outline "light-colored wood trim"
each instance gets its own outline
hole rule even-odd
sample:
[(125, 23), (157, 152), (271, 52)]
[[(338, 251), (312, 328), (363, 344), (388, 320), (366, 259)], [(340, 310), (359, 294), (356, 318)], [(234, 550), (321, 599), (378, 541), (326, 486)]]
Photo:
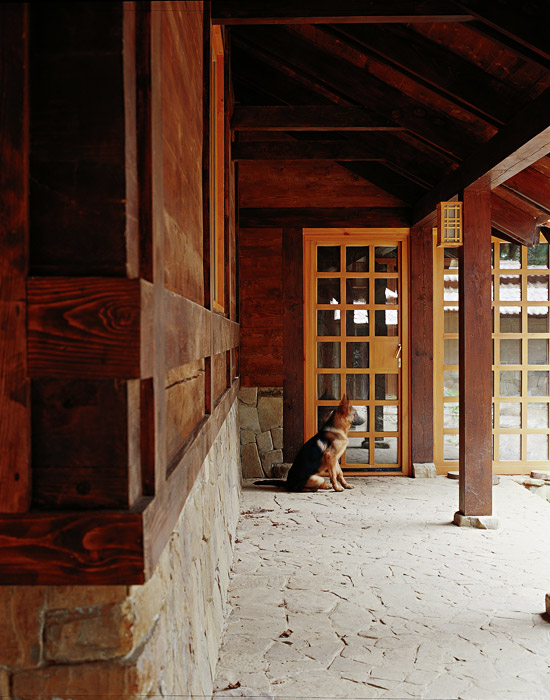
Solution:
[[(305, 399), (304, 403), (305, 439), (316, 433), (316, 406), (329, 406), (337, 404), (337, 400), (316, 400), (316, 375), (340, 374), (341, 394), (345, 391), (345, 374), (363, 374), (360, 369), (345, 369), (346, 342), (370, 341), (372, 354), (374, 336), (345, 336), (342, 323), (338, 336), (317, 336), (316, 331), (316, 310), (335, 310), (335, 305), (316, 304), (316, 282), (318, 278), (340, 279), (341, 303), (337, 306), (340, 311), (367, 309), (371, 312), (397, 310), (400, 316), (400, 336), (395, 338), (395, 343), (402, 342), (402, 361), (398, 399), (384, 401), (374, 400), (374, 382), (375, 368), (371, 366), (366, 373), (371, 377), (369, 400), (353, 400), (354, 405), (365, 405), (370, 407), (370, 431), (350, 433), (349, 437), (367, 437), (371, 439), (370, 462), (367, 469), (380, 469), (380, 471), (364, 471), (364, 468), (343, 465), (347, 474), (406, 475), (410, 472), (409, 356), (408, 287), (409, 249), (408, 245), (409, 229), (346, 229), (305, 229), (303, 238), (304, 246), (304, 313)], [(374, 437), (379, 431), (374, 430), (374, 404), (379, 405), (397, 405), (400, 417), (401, 431), (380, 431), (389, 437), (400, 436), (400, 472), (385, 470), (384, 465), (374, 463)], [(315, 269), (315, 248), (319, 244), (340, 246), (341, 272), (317, 273)], [(370, 245), (370, 264), (368, 273), (345, 273), (345, 245)], [(400, 252), (400, 272), (374, 272), (374, 249), (375, 245), (397, 245)], [(400, 279), (399, 304), (374, 304), (374, 279)], [(319, 341), (340, 343), (341, 368), (325, 368), (315, 369), (317, 345)], [(369, 278), (369, 303), (359, 305), (345, 304), (345, 278)]]

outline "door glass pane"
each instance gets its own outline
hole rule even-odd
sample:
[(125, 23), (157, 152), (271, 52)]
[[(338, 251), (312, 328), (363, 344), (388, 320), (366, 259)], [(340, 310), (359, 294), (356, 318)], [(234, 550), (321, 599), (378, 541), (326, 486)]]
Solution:
[(346, 336), (367, 336), (369, 333), (369, 310), (348, 310), (346, 313)]
[(527, 405), (527, 428), (545, 429), (549, 427), (549, 404), (545, 402), (529, 402)]
[(451, 275), (444, 275), (444, 301), (449, 301), (458, 302), (458, 275), (455, 274)]
[(458, 309), (453, 307), (451, 308), (444, 308), (444, 333), (458, 333)]
[(369, 367), (369, 342), (346, 342), (346, 367), (356, 369)]
[(521, 458), (521, 435), (517, 434), (499, 434), (499, 457), (501, 461), (519, 461)]
[(528, 371), (528, 396), (548, 396), (549, 383), (548, 378), (548, 371)]
[(549, 363), (548, 343), (548, 339), (528, 339), (528, 364), (533, 365), (545, 365)]
[(346, 272), (369, 272), (369, 250), (368, 246), (346, 246)]
[(500, 265), (501, 269), (516, 269), (521, 267), (521, 246), (517, 244), (507, 243), (500, 243)]
[(548, 435), (544, 434), (527, 434), (526, 439), (526, 460), (548, 460)]
[(396, 432), (398, 429), (398, 406), (394, 405), (387, 405), (383, 406), (375, 406), (374, 411), (375, 411), (374, 418), (375, 422), (374, 429), (377, 432)]
[(521, 318), (521, 307), (500, 307), (500, 329), (502, 333), (520, 333), (522, 329)]
[(375, 310), (375, 336), (387, 336), (396, 337), (398, 334), (398, 310)]
[(504, 402), (500, 404), (500, 409), (499, 426), (502, 428), (521, 428), (521, 403), (517, 402)]
[(317, 377), (317, 398), (320, 400), (340, 400), (340, 374), (319, 374)]
[(349, 444), (346, 451), (346, 462), (348, 465), (357, 464), (369, 464), (369, 446), (370, 438), (367, 437), (363, 438), (349, 438)]
[(458, 339), (444, 339), (444, 365), (458, 365), (459, 362), (458, 357)]
[(528, 307), (528, 333), (547, 333), (549, 329), (548, 322), (548, 307), (542, 306), (538, 306), (534, 307)]
[(527, 264), (528, 268), (548, 268), (548, 243), (542, 243), (537, 246), (527, 249)]
[(398, 461), (398, 437), (389, 437), (385, 436), (385, 437), (374, 439), (374, 450), (375, 464), (396, 464)]
[(501, 275), (499, 287), (500, 300), (505, 302), (521, 300), (521, 277), (518, 275)]
[(341, 366), (340, 349), (341, 347), (339, 342), (317, 342), (317, 368), (338, 368)]
[(369, 407), (361, 405), (354, 405), (353, 407), (355, 410), (355, 416), (352, 424), (350, 428), (350, 432), (369, 432)]
[(353, 400), (369, 400), (369, 382), (370, 374), (354, 374), (346, 376), (346, 394), (348, 399)]
[(459, 459), (459, 434), (445, 434), (443, 442), (444, 452), (444, 460), (452, 460), (454, 461)]
[(375, 304), (398, 304), (399, 301), (398, 296), (398, 280), (395, 278), (383, 279), (385, 278), (376, 278), (374, 282), (375, 288)]
[(317, 332), (318, 336), (333, 336), (340, 335), (340, 310), (317, 310)]
[(395, 246), (377, 246), (375, 249), (375, 272), (398, 272), (398, 248)]
[(317, 280), (317, 304), (340, 304), (340, 280), (337, 278), (321, 278)]
[(527, 301), (548, 301), (549, 297), (549, 279), (548, 275), (527, 275)]
[(514, 396), (518, 397), (521, 396), (521, 371), (500, 371), (500, 396)]
[(340, 246), (317, 246), (317, 272), (340, 272)]
[(448, 247), (444, 249), (444, 269), (454, 269), (458, 270), (459, 265), (458, 262), (458, 253), (457, 248), (452, 247)]
[(459, 396), (459, 370), (444, 370), (444, 396)]
[(367, 304), (369, 300), (369, 278), (346, 278), (346, 304)]
[(375, 374), (375, 400), (398, 400), (398, 374)]
[(508, 364), (517, 365), (521, 364), (521, 355), (522, 343), (521, 339), (504, 339), (500, 341), (500, 364), (503, 365)]
[(450, 428), (454, 429), (459, 427), (459, 404), (455, 402), (447, 402), (443, 404), (444, 410), (444, 428)]
[(319, 406), (317, 410), (317, 430), (320, 430), (329, 418), (334, 410), (338, 406), (334, 405), (332, 406)]

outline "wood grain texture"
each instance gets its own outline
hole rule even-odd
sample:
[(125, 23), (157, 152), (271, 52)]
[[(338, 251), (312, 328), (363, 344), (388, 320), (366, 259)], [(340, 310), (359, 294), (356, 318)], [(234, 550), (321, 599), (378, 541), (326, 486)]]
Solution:
[(0, 450), (2, 457), (0, 464), (0, 512), (23, 512), (27, 510), (30, 498), (30, 459), (29, 448), (30, 432), (29, 397), (27, 371), (25, 283), (28, 261), (28, 161), (29, 155), (28, 132), (28, 42), (27, 6), (16, 3), (1, 3), (0, 8), (0, 99), (2, 106), (0, 113), (0, 151), (3, 155), (0, 170), (0, 370)]
[(94, 2), (81, 2), (76, 13), (71, 4), (36, 3), (30, 6), (30, 68), (32, 76), (32, 97), (30, 115), (31, 158), (30, 259), (32, 273), (36, 275), (126, 275), (126, 174), (122, 3), (103, 3), (101, 13)]
[(411, 339), (411, 463), (430, 463), (434, 461), (433, 444), (434, 433), (433, 418), (433, 277), (432, 232), (431, 227), (415, 228), (411, 231), (410, 267), (410, 294), (411, 304), (410, 317)]
[[(538, 218), (531, 212), (525, 211), (517, 206), (517, 202), (508, 201), (505, 192), (500, 193), (505, 197), (497, 195), (498, 190), (492, 193), (491, 200), (491, 219), (493, 227), (501, 232), (506, 234), (513, 240), (523, 245), (531, 246), (538, 242), (539, 230), (537, 226)], [(542, 217), (545, 221), (548, 217), (548, 215)], [(530, 208), (528, 202), (526, 208)]]
[(282, 269), (282, 229), (245, 229), (241, 227), (239, 245), (241, 341), (240, 350), (241, 375), (243, 386), (282, 386), (283, 372), (283, 322)]
[(468, 189), (463, 192), (464, 212), (464, 243), (459, 249), (459, 435), (459, 511), (466, 516), (492, 515), (492, 426), (491, 415), (492, 393), (491, 369), (492, 359), (492, 342), (489, 330), (492, 324), (491, 293), (491, 198), (489, 189), (480, 190)]
[(368, 146), (364, 147), (362, 143), (330, 141), (292, 142), (273, 141), (275, 142), (236, 143), (232, 150), (232, 157), (234, 161), (308, 161), (382, 161), (381, 158), (372, 157), (372, 151)]
[(236, 131), (282, 131), (286, 132), (299, 131), (400, 131), (402, 128), (373, 114), (369, 111), (362, 107), (332, 105), (324, 106), (322, 110), (316, 105), (306, 106), (236, 106), (231, 124), (232, 129)]
[(547, 174), (541, 172), (535, 167), (531, 167), (524, 170), (513, 177), (507, 180), (503, 187), (512, 191), (533, 203), (537, 207), (550, 214), (550, 179)]
[(310, 227), (390, 227), (408, 227), (410, 222), (410, 210), (405, 208), (375, 207), (368, 208), (356, 207), (301, 207), (289, 208), (280, 207), (276, 208), (244, 208), (240, 210), (240, 225), (244, 228), (265, 228), (300, 227), (306, 225)]
[(283, 429), (284, 446), (283, 457), (285, 462), (292, 462), (304, 440), (304, 373), (305, 369), (304, 344), (303, 292), (303, 249), (302, 230), (298, 228), (284, 229), (282, 233), (282, 250), (284, 275), (283, 296)]
[(343, 0), (336, 4), (331, 0), (303, 0), (298, 4), (292, 0), (263, 0), (259, 2), (255, 0), (212, 0), (212, 23), (233, 25), (259, 24), (338, 23), (453, 22), (468, 21), (472, 19), (471, 14), (458, 8), (453, 4), (442, 2), (382, 2), (371, 2), (367, 4), (361, 0)]
[(138, 280), (98, 278), (33, 278), (28, 281), (28, 351), (29, 373), (31, 377), (52, 376), (67, 377), (130, 378), (139, 376), (140, 309), (140, 286)]
[(165, 339), (165, 367), (166, 371), (205, 357), (211, 353), (211, 312), (200, 305), (165, 289), (163, 296), (165, 321), (163, 332)]
[(0, 515), (0, 578), (4, 585), (83, 585), (138, 584), (144, 582), (142, 515), (129, 513), (31, 513), (24, 515)]

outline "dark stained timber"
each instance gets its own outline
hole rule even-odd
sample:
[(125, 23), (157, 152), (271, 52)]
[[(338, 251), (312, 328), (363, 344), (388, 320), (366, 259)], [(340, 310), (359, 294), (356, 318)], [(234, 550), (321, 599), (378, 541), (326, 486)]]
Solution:
[(457, 8), (454, 4), (440, 1), (413, 2), (405, 0), (388, 2), (384, 0), (372, 1), (367, 3), (362, 0), (295, 0), (212, 0), (212, 20), (214, 24), (277, 24), (286, 23), (290, 24), (307, 23), (388, 23), (441, 22), (456, 22), (468, 21), (473, 18), (470, 13)]
[(331, 161), (381, 161), (381, 158), (373, 158), (369, 148), (360, 143), (346, 142), (315, 142), (298, 142), (294, 143), (280, 142), (257, 142), (235, 143), (232, 149), (232, 158), (236, 161), (258, 160), (273, 161), (300, 161), (304, 160)]
[(328, 105), (320, 109), (318, 104), (309, 106), (236, 106), (231, 124), (233, 130), (240, 131), (351, 131), (399, 131), (403, 128), (375, 116), (370, 112), (361, 107)]
[(407, 227), (410, 223), (410, 210), (405, 208), (394, 208), (372, 207), (368, 208), (350, 207), (335, 208), (312, 207), (296, 207), (292, 208), (246, 208), (240, 210), (240, 223), (242, 228), (267, 228), (290, 227), (328, 227), (332, 226), (367, 227), (373, 226), (386, 227)]
[(534, 168), (530, 167), (522, 171), (513, 177), (507, 180), (504, 186), (508, 189), (520, 195), (531, 202), (543, 211), (550, 213), (550, 178), (545, 175)]
[[(493, 191), (491, 199), (491, 217), (492, 225), (499, 231), (506, 234), (513, 240), (523, 245), (531, 246), (538, 242), (539, 234), (539, 228), (538, 224), (543, 222), (536, 218), (497, 195), (497, 191)], [(546, 215), (543, 220), (548, 218)]]

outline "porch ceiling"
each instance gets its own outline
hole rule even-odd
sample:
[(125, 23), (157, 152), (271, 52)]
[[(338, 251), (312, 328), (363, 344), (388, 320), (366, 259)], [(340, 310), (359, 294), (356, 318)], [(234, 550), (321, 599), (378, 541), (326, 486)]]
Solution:
[(334, 161), (402, 201), (410, 210), (411, 224), (431, 214), (437, 200), (449, 198), (476, 180), (485, 176), (493, 189), (493, 227), (500, 233), (529, 246), (536, 242), (540, 226), (550, 218), (550, 97), (550, 52), (543, 34), (550, 18), (550, 5), (544, 0), (536, 0), (521, 6), (510, 0), (450, 2), (401, 2), (389, 3), (342, 0), (288, 2), (212, 0), (212, 21), (229, 26), (232, 77), (237, 107), (233, 122), (237, 143), (233, 156), (238, 160), (290, 161), (305, 160)]

